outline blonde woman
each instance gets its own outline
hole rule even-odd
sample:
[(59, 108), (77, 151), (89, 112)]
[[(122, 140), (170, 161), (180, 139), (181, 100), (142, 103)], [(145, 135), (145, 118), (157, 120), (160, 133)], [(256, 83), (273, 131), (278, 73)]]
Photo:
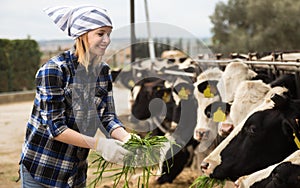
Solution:
[[(76, 7), (53, 7), (44, 10), (58, 27), (75, 40), (74, 48), (57, 55), (41, 66), (36, 75), (36, 95), (31, 115), (27, 125), (25, 140), (20, 161), (20, 174), (23, 188), (47, 187), (86, 187), (87, 157), (90, 149), (96, 150), (107, 160), (114, 163), (122, 162), (123, 156), (129, 152), (121, 146), (131, 137), (118, 119), (115, 110), (112, 89), (112, 81), (109, 66), (101, 61), (107, 47), (110, 43), (110, 34), (112, 30), (112, 24), (106, 10), (93, 6), (80, 6)], [(106, 137), (95, 136), (97, 129), (101, 129)]]

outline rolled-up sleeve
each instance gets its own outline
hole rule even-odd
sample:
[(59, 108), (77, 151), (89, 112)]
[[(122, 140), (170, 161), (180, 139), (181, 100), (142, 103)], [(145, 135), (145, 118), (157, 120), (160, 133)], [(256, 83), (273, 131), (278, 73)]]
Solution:
[(104, 63), (102, 68), (101, 71), (100, 78), (99, 82), (100, 80), (99, 86), (100, 84), (101, 88), (106, 88), (107, 94), (102, 97), (102, 101), (105, 105), (101, 106), (103, 105), (98, 106), (98, 109), (102, 107), (103, 108), (104, 106), (104, 109), (101, 118), (101, 122), (104, 126), (107, 132), (111, 135), (112, 131), (117, 128), (120, 127), (124, 127), (124, 126), (118, 118), (115, 111), (115, 106), (113, 94), (113, 87), (112, 78), (109, 67), (108, 65)]
[(62, 133), (67, 127), (65, 118), (64, 113), (65, 109), (64, 98), (64, 91), (62, 86), (63, 82), (62, 83), (63, 74), (61, 70), (57, 64), (53, 63), (47, 63), (39, 69), (36, 75), (37, 94), (39, 101), (39, 106), (41, 111), (42, 125), (45, 126), (51, 138), (55, 137)]

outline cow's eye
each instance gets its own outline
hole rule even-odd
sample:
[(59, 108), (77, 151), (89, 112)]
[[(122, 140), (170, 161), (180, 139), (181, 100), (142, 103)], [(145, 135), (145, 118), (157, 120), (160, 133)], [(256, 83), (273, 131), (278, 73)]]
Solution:
[(273, 184), (280, 185), (284, 183), (284, 181), (280, 176), (280, 175), (276, 173), (272, 173), (272, 181), (275, 183)]
[(257, 130), (256, 126), (252, 124), (253, 125), (251, 125), (246, 128), (246, 132), (250, 135), (254, 136), (256, 134)]

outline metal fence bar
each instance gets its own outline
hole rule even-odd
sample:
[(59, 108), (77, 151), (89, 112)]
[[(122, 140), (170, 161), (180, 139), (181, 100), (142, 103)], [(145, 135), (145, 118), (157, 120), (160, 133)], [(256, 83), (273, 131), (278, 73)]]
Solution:
[(281, 62), (277, 61), (273, 62), (261, 61), (249, 61), (241, 59), (232, 59), (228, 60), (197, 60), (196, 62), (200, 65), (212, 65), (225, 66), (230, 63), (235, 61), (239, 61), (244, 63), (252, 67), (253, 68), (257, 68), (272, 69), (282, 71), (294, 71), (299, 72), (300, 70), (300, 63), (298, 62)]

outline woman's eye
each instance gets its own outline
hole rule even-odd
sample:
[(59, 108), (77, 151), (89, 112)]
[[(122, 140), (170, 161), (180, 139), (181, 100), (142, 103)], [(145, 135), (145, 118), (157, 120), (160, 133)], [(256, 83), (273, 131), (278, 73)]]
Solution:
[(98, 33), (98, 34), (101, 38), (104, 34), (105, 33)]

